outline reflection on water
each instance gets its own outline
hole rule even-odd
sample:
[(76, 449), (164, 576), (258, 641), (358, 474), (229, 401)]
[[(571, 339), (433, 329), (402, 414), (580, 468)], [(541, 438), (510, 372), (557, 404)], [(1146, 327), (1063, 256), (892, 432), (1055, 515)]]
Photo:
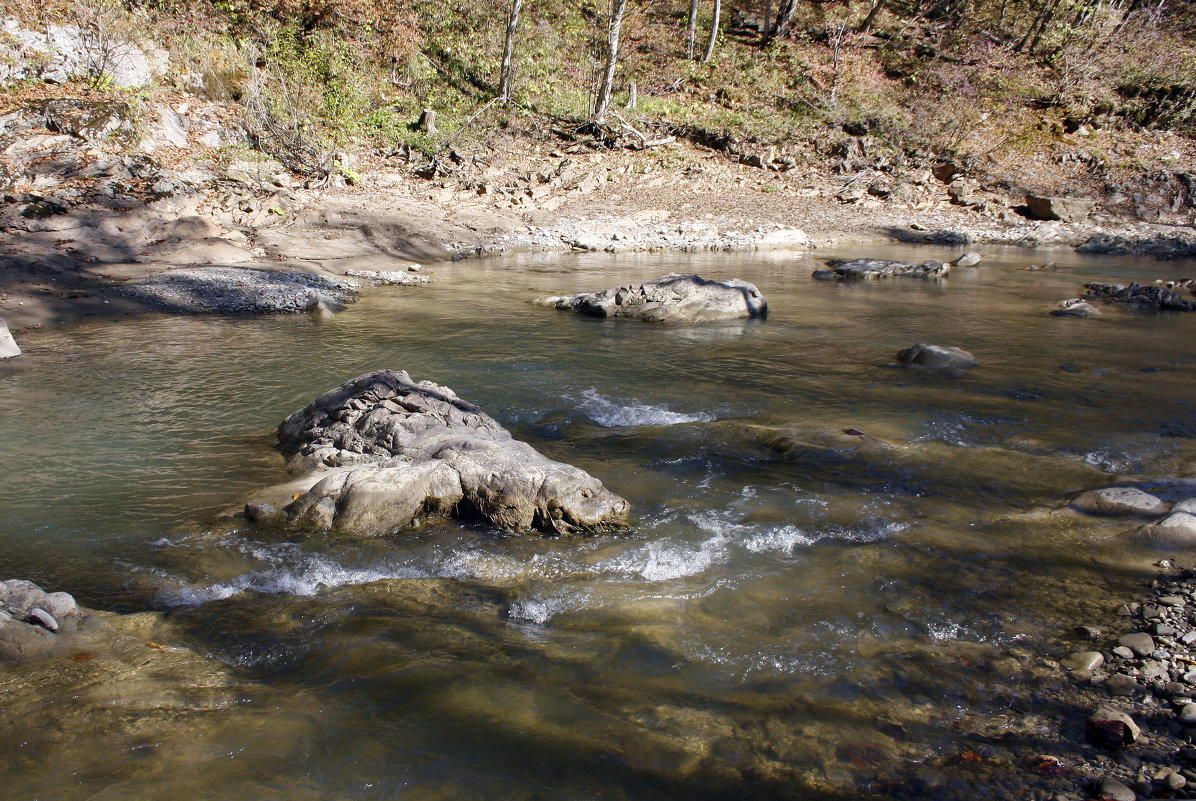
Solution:
[[(1026, 753), (1054, 752), (1058, 721), (1076, 713), (1043, 692), (1042, 658), (1071, 623), (1094, 620), (1153, 557), (1120, 543), (1112, 531), (1033, 513), (1074, 490), (1132, 475), (1173, 476), (1194, 457), (1195, 316), (1108, 312), (1100, 321), (1050, 318), (1044, 310), (1091, 278), (1150, 279), (1182, 273), (1180, 266), (1059, 258), (1059, 272), (1029, 273), (1020, 268), (1043, 257), (1011, 252), (938, 283), (907, 281), (833, 286), (812, 281), (813, 257), (532, 257), (439, 267), (437, 285), (376, 290), (334, 320), (149, 317), (39, 332), (21, 341), (28, 357), (0, 377), (0, 428), (0, 538), (6, 575), (27, 577), (103, 609), (165, 611), (169, 635), (206, 657), (110, 688), (79, 664), (56, 685), (14, 691), (0, 730), (0, 765), (20, 797), (73, 798), (557, 798), (584, 799), (954, 797), (1018, 793), (1042, 780), (1018, 768)], [(552, 457), (584, 467), (632, 502), (637, 520), (628, 534), (575, 540), (509, 537), (482, 527), (442, 523), (363, 542), (249, 529), (219, 515), (282, 475), (271, 432), (283, 417), (342, 380), (388, 366), (450, 386)], [(755, 281), (770, 299), (768, 321), (660, 327), (574, 316), (529, 306), (531, 297), (602, 288), (675, 271)], [(981, 366), (957, 379), (893, 367), (896, 350), (922, 340), (971, 350)], [(893, 247), (871, 253), (920, 260), (953, 254)], [(959, 762), (965, 749), (984, 750), (984, 769)], [(180, 690), (198, 682), (209, 689), (201, 700)]]

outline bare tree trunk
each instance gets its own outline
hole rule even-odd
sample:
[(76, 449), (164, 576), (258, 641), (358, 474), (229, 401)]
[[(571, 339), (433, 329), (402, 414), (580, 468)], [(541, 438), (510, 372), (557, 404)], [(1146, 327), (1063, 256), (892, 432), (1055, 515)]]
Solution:
[(772, 0), (766, 0), (765, 4), (764, 25), (762, 33), (762, 46), (767, 45), (770, 41), (772, 37), (773, 17), (773, 5)]
[(607, 49), (607, 56), (594, 111), (594, 122), (604, 124), (609, 109), (615, 71), (617, 64), (621, 26), (626, 9), (627, 0), (611, 0), (611, 8), (608, 26)]
[(777, 17), (779, 21), (774, 35), (781, 37), (788, 36), (792, 31), (793, 18), (797, 9), (797, 0), (781, 0)]
[(523, 0), (513, 0), (511, 8), (506, 31), (500, 76), (499, 97), (503, 99), (509, 99), (511, 95), (512, 61), (516, 34)]
[(712, 58), (719, 30), (721, 11), (721, 4), (722, 0), (714, 0), (714, 8), (712, 24), (710, 34), (702, 60), (703, 64), (709, 62)]
[(869, 13), (857, 29), (857, 32), (863, 33), (868, 31), (885, 4), (885, 0), (874, 0)]
[(696, 26), (700, 0), (690, 0), (690, 5), (686, 31), (686, 58), (691, 60), (694, 58)]

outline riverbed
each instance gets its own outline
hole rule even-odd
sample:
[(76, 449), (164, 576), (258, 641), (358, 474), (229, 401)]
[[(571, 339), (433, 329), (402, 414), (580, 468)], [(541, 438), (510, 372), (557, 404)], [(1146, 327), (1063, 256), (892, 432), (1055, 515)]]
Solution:
[[(755, 255), (527, 255), (437, 265), (430, 286), (373, 289), (335, 318), (143, 316), (29, 332), (20, 342), (27, 355), (0, 368), (0, 552), (5, 575), (72, 592), (84, 605), (121, 612), (164, 611), (189, 647), (227, 667), (233, 679), (198, 703), (152, 703), (154, 722), (118, 711), (131, 687), (51, 698), (19, 695), (0, 726), (0, 765), (14, 798), (569, 799), (794, 798), (1031, 796), (1051, 786), (1026, 760), (1059, 749), (1081, 719), (1051, 665), (1070, 626), (1104, 618), (1161, 555), (1127, 543), (1116, 528), (1049, 512), (1074, 492), (1133, 476), (1176, 477), (1196, 458), (1196, 315), (1138, 313), (1106, 306), (1099, 320), (1050, 317), (1046, 309), (1090, 280), (1146, 281), (1195, 275), (1194, 265), (1013, 250), (986, 251), (981, 267), (954, 271), (946, 281), (814, 282), (810, 274), (828, 255), (949, 259), (951, 250), (889, 246), (835, 253)], [(633, 504), (628, 532), (575, 539), (506, 536), (482, 526), (442, 522), (368, 541), (268, 532), (227, 516), (254, 490), (284, 479), (273, 430), (286, 415), (349, 378), (387, 367), (450, 387), (550, 457), (583, 467)], [(587, 318), (531, 306), (531, 298), (638, 282), (671, 272), (753, 281), (770, 300), (768, 319), (697, 325), (651, 325)], [(916, 341), (966, 348), (980, 365), (958, 377), (896, 367), (893, 354)], [(36, 707), (37, 730), (18, 725)], [(1055, 271), (1023, 269), (1053, 259)]]

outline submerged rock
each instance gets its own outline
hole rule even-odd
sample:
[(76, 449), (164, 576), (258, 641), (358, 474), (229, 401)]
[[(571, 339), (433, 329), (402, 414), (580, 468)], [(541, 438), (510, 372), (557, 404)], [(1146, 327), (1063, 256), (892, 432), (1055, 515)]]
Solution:
[(5, 321), (0, 317), (0, 359), (12, 358), (21, 355), (22, 352), (12, 336), (10, 331)]
[(360, 376), (325, 394), (284, 421), (279, 430), (279, 445), (293, 474), (306, 475), (313, 484), (285, 509), (289, 524), (359, 533), (388, 533), (430, 517), (479, 518), (505, 531), (574, 534), (627, 525), (629, 503), (582, 470), (547, 458), (511, 434), (479, 408), (457, 397), (450, 389), (427, 381), (414, 383), (404, 371), (385, 370)]
[(172, 312), (225, 314), (299, 312), (324, 308), (330, 310), (340, 308), (355, 298), (355, 287), (351, 282), (308, 273), (271, 271), (233, 267), (191, 267), (175, 269), (149, 276), (121, 288), (125, 294)]
[(895, 357), (900, 364), (912, 365), (932, 369), (953, 369), (958, 370), (976, 366), (977, 362), (971, 353), (956, 347), (918, 343), (902, 350)]
[(536, 304), (598, 317), (623, 317), (650, 322), (689, 322), (766, 317), (768, 303), (755, 285), (738, 279), (718, 281), (704, 279), (699, 276), (671, 274), (642, 284), (625, 286), (593, 293), (548, 297), (535, 300)]
[(827, 263), (829, 269), (815, 271), (813, 275), (817, 280), (879, 280), (890, 277), (901, 276), (928, 279), (936, 279), (947, 277), (952, 266), (932, 260), (917, 264), (901, 261), (867, 258), (862, 258), (849, 261), (832, 260)]
[(1196, 310), (1196, 302), (1186, 300), (1176, 290), (1160, 285), (1144, 285), (1133, 283), (1128, 285), (1091, 282), (1085, 284), (1089, 297), (1127, 305), (1135, 308), (1155, 310), (1188, 311)]
[(1094, 306), (1081, 297), (1076, 297), (1060, 301), (1048, 312), (1053, 316), (1087, 318), (1100, 316), (1100, 311)]
[(1081, 493), (1073, 499), (1070, 505), (1073, 509), (1087, 514), (1113, 517), (1125, 516), (1155, 517), (1168, 511), (1168, 505), (1158, 497), (1134, 487), (1107, 487)]

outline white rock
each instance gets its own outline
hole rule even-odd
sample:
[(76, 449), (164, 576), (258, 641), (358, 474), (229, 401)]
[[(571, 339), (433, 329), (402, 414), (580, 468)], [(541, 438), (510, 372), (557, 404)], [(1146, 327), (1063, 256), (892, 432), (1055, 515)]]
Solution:
[(0, 317), (0, 359), (12, 358), (21, 355), (22, 352), (13, 338), (5, 321)]

